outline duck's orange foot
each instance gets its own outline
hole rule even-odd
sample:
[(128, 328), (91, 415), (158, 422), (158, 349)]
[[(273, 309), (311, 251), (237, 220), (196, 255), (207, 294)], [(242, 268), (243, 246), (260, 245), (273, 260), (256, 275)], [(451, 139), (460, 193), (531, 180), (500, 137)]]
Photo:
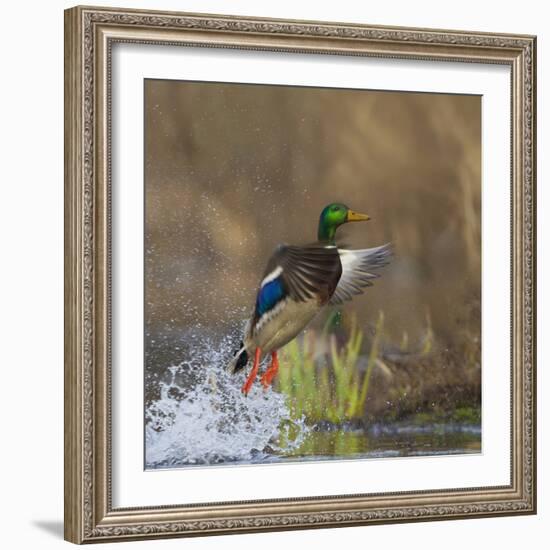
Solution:
[(242, 393), (246, 396), (249, 392), (256, 377), (258, 372), (261, 354), (261, 349), (256, 347), (254, 362), (253, 367), (247, 379), (241, 389)]
[(253, 384), (253, 380), (250, 379), (250, 376), (243, 385), (241, 389), (241, 392), (246, 396), (247, 396)]
[(272, 362), (267, 370), (261, 378), (261, 382), (266, 390), (271, 384), (274, 378), (277, 373), (279, 368), (279, 364), (277, 354), (277, 352), (272, 352), (271, 357), (272, 355)]

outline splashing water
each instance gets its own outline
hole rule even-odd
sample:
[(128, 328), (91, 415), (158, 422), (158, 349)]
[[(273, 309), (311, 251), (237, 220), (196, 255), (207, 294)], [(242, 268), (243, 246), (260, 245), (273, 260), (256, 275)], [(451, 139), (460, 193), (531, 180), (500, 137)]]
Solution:
[(221, 342), (204, 341), (193, 349), (193, 357), (167, 369), (169, 375), (166, 380), (159, 383), (160, 397), (147, 405), (146, 412), (146, 467), (151, 469), (203, 464), (216, 464), (242, 462), (265, 462), (296, 449), (302, 444), (310, 430), (302, 419), (292, 419), (285, 396), (269, 388), (266, 392), (257, 381), (247, 397), (240, 393), (244, 375), (230, 375), (224, 369), (233, 353), (229, 338), (223, 338)]

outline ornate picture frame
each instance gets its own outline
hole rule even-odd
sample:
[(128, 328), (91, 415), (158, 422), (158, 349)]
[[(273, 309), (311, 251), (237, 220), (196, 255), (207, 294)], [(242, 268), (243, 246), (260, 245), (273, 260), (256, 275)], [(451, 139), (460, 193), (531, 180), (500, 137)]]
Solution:
[[(65, 500), (65, 539), (75, 543), (103, 542), (153, 538), (345, 526), (536, 513), (536, 356), (536, 197), (535, 193), (536, 139), (536, 38), (532, 36), (372, 26), (319, 22), (293, 21), (104, 8), (76, 7), (65, 11)], [(511, 351), (510, 410), (511, 418), (510, 485), (309, 497), (124, 508), (112, 507), (112, 436), (111, 289), (110, 273), (112, 254), (110, 236), (113, 212), (111, 206), (111, 133), (112, 47), (118, 43), (129, 43), (348, 56), (504, 65), (511, 70), (511, 244)]]

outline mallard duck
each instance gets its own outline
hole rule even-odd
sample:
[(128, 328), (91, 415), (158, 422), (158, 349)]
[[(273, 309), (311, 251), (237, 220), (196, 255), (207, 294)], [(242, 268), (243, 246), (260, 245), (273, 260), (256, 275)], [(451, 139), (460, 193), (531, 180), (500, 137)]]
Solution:
[(279, 368), (277, 351), (297, 336), (326, 305), (338, 305), (363, 292), (363, 288), (372, 285), (372, 279), (379, 276), (371, 271), (386, 265), (390, 254), (390, 245), (386, 244), (375, 248), (352, 250), (337, 247), (335, 241), (336, 229), (345, 223), (370, 220), (369, 216), (352, 211), (345, 204), (333, 203), (323, 209), (320, 216), (318, 230), (318, 242), (303, 246), (279, 245), (269, 260), (260, 283), (251, 317), (246, 326), (240, 347), (228, 367), (229, 372), (236, 373), (247, 366), (250, 357), (254, 357), (253, 366), (242, 388), (242, 392), (247, 396), (258, 373), (260, 363), (267, 355), (271, 354), (271, 364), (260, 379), (265, 389), (271, 384)]

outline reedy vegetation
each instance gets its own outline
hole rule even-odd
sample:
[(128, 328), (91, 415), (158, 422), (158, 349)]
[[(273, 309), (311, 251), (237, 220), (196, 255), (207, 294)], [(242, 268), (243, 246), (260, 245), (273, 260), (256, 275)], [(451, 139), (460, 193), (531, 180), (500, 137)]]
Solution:
[(304, 416), (311, 422), (326, 420), (335, 424), (345, 421), (359, 419), (363, 416), (373, 367), (381, 362), (379, 355), (379, 345), (383, 334), (384, 314), (380, 312), (368, 354), (366, 369), (358, 369), (363, 340), (363, 331), (358, 328), (356, 315), (352, 317), (352, 324), (347, 340), (343, 346), (339, 348), (335, 334), (327, 334), (326, 326), (321, 335), (330, 339), (329, 360), (320, 362), (315, 357), (315, 350), (318, 334), (313, 330), (308, 331), (301, 340), (296, 339), (289, 343), (281, 352), (279, 377), (277, 383), (279, 391), (287, 394), (294, 417)]

